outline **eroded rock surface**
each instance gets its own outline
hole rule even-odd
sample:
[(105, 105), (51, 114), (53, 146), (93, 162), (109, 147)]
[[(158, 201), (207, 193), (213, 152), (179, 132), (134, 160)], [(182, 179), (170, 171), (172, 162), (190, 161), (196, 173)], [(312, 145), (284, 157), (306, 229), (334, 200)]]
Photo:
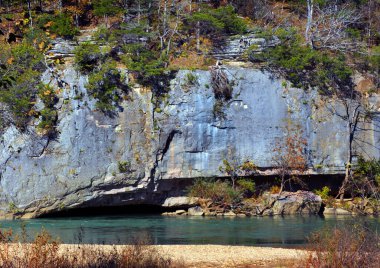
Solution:
[[(69, 62), (53, 73), (49, 69), (43, 76), (43, 82), (60, 89), (58, 108), (59, 114), (57, 139), (48, 139), (36, 130), (37, 120), (24, 134), (12, 126), (5, 130), (0, 139), (0, 209), (4, 212), (13, 212), (31, 217), (68, 208), (95, 206), (115, 206), (131, 204), (148, 204), (163, 205), (168, 198), (182, 196), (191, 178), (223, 176), (218, 169), (224, 159), (251, 160), (269, 175), (274, 165), (272, 155), (277, 142), (285, 137), (285, 126), (291, 122), (300, 126), (307, 141), (309, 173), (332, 174), (342, 173), (344, 168), (347, 138), (344, 121), (324, 107), (322, 98), (317, 93), (292, 88), (284, 81), (259, 70), (226, 66), (225, 71), (234, 85), (233, 97), (222, 109), (223, 117), (215, 116), (215, 100), (209, 71), (192, 71), (197, 81), (189, 84), (185, 77), (190, 71), (179, 71), (176, 78), (172, 80), (169, 94), (159, 107), (153, 107), (151, 91), (138, 86), (133, 87), (128, 99), (123, 102), (116, 116), (110, 117), (95, 109), (95, 100), (88, 96), (85, 86), (88, 77), (79, 74)], [(366, 141), (363, 149), (370, 155), (379, 157), (379, 151), (373, 148), (379, 139), (379, 127), (372, 123), (373, 131), (359, 134)], [(119, 165), (127, 162), (131, 168), (125, 172), (120, 170)], [(340, 104), (330, 100), (337, 110)]]

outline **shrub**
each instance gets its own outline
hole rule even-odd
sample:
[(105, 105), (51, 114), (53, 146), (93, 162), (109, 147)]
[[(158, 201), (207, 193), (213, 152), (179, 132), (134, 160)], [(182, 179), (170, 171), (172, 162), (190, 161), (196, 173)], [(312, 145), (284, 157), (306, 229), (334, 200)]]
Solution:
[(67, 14), (63, 13), (58, 13), (60, 14), (53, 15), (45, 14), (39, 17), (37, 23), (39, 27), (39, 28), (48, 30), (49, 31), (54, 34), (56, 34), (62, 37), (68, 38), (72, 38), (79, 33), (79, 31), (74, 25), (74, 23), (71, 17)]
[(373, 197), (379, 200), (380, 192), (380, 159), (371, 159), (367, 160), (360, 156), (358, 159), (357, 164), (354, 169), (354, 175), (352, 181), (349, 186), (353, 196), (359, 195), (364, 198), (366, 196)]
[(345, 94), (352, 85), (352, 70), (347, 66), (344, 55), (339, 53), (333, 54), (328, 52), (315, 50), (303, 44), (301, 36), (297, 34), (295, 29), (285, 29), (281, 28), (272, 33), (279, 38), (280, 44), (276, 46), (268, 48), (263, 53), (258, 54), (253, 51), (248, 53), (251, 60), (267, 62), (268, 68), (283, 75), (296, 87), (307, 89), (316, 87), (323, 93), (328, 95), (332, 93), (333, 89)]
[(280, 186), (276, 185), (272, 186), (271, 187), (269, 190), (270, 193), (273, 194), (278, 194), (280, 191)]
[[(182, 262), (173, 261), (172, 259), (164, 256), (155, 247), (150, 245), (148, 241), (135, 239), (132, 245), (119, 246), (105, 249), (100, 246), (93, 247), (88, 245), (62, 245), (58, 240), (53, 238), (47, 231), (43, 230), (35, 236), (34, 241), (28, 241), (28, 234), (22, 225), (23, 229), (21, 235), (14, 235), (11, 229), (6, 230), (4, 229), (0, 230), (0, 261), (1, 267), (8, 268), (40, 267), (53, 268), (82, 267), (81, 268), (101, 267), (140, 268), (154, 268), (185, 267)], [(78, 244), (82, 238), (78, 237)]]
[(119, 105), (122, 100), (122, 94), (128, 92), (128, 86), (125, 82), (120, 72), (116, 67), (116, 62), (108, 61), (101, 66), (100, 69), (91, 73), (88, 80), (88, 84), (86, 86), (90, 95), (97, 99), (96, 107), (103, 112), (112, 114)]
[(40, 114), (41, 120), (38, 126), (41, 130), (43, 130), (46, 134), (50, 136), (54, 136), (56, 133), (55, 128), (58, 117), (58, 114), (55, 105), (58, 101), (58, 97), (57, 97), (53, 88), (48, 85), (40, 85), (38, 95), (41, 100), (44, 104), (44, 108), (40, 111)]
[(360, 223), (349, 224), (332, 229), (327, 229), (313, 234), (309, 239), (311, 252), (303, 267), (329, 267), (333, 268), (344, 267), (350, 268), (361, 267), (378, 267), (378, 261), (380, 258), (380, 236), (367, 228), (365, 223)]
[(43, 54), (25, 40), (21, 43), (13, 46), (12, 50), (4, 50), (2, 55), (0, 57), (8, 58), (7, 61), (7, 75), (13, 78), (12, 83), (8, 83), (6, 88), (3, 89), (0, 95), (0, 101), (7, 106), (7, 111), (11, 113), (10, 123), (14, 124), (21, 130), (25, 130), (30, 118), (35, 115), (32, 110), (36, 98), (37, 86), (40, 81), (40, 77), (42, 73), (46, 68), (43, 63)]
[(101, 17), (106, 16), (110, 16), (115, 15), (119, 12), (121, 11), (117, 6), (113, 0), (95, 0), (93, 1), (94, 13), (95, 15)]
[(191, 86), (195, 86), (199, 85), (198, 81), (198, 77), (191, 72), (187, 72), (189, 73), (186, 73), (185, 77), (185, 81), (186, 85)]
[(253, 180), (245, 179), (239, 179), (237, 180), (238, 188), (245, 192), (248, 192), (248, 194), (252, 194), (255, 193), (256, 189), (256, 185), (254, 181)]
[(79, 71), (85, 73), (91, 72), (100, 62), (103, 58), (103, 56), (100, 49), (98, 45), (89, 43), (82, 43), (81, 45), (76, 48), (74, 52), (75, 54), (75, 63)]
[(131, 163), (127, 161), (120, 161), (119, 160), (118, 165), (119, 172), (124, 173), (130, 172), (131, 170)]
[(128, 44), (123, 46), (123, 52), (126, 54), (121, 57), (122, 61), (130, 71), (134, 73), (135, 77), (139, 83), (145, 86), (150, 86), (156, 97), (167, 92), (168, 91), (170, 79), (172, 78), (172, 72), (166, 70), (167, 61), (166, 57), (151, 49), (148, 49), (145, 45), (141, 44)]
[(206, 199), (210, 199), (216, 204), (232, 204), (237, 203), (241, 200), (242, 196), (242, 192), (239, 190), (234, 190), (230, 183), (224, 181), (218, 180), (215, 181), (198, 179), (188, 188), (188, 193), (190, 197), (197, 197)]
[(327, 200), (329, 198), (329, 194), (331, 190), (329, 187), (325, 186), (320, 190), (315, 190), (315, 193), (320, 196), (321, 196), (322, 199)]
[(239, 18), (231, 5), (229, 5), (224, 7), (220, 7), (216, 9), (204, 9), (191, 15), (187, 17), (187, 22), (193, 29), (198, 22), (201, 24), (201, 34), (206, 35), (212, 35), (215, 37), (219, 37), (219, 34), (223, 33), (230, 34), (241, 34), (247, 31), (247, 27), (243, 19)]

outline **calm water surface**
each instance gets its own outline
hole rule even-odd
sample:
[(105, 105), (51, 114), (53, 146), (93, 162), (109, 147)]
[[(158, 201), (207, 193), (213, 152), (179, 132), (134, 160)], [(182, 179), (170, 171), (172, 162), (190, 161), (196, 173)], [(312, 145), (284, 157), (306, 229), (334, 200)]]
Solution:
[(237, 245), (251, 245), (292, 247), (304, 244), (308, 235), (315, 231), (328, 227), (338, 226), (347, 223), (365, 220), (371, 228), (380, 231), (380, 218), (327, 217), (311, 216), (244, 218), (172, 217), (156, 215), (124, 215), (122, 216), (82, 217), (62, 218), (56, 218), (9, 221), (0, 221), (1, 228), (12, 228), (16, 233), (21, 231), (21, 226), (25, 224), (27, 232), (31, 238), (43, 228), (50, 232), (55, 237), (59, 237), (62, 242), (69, 243), (127, 244), (132, 242), (137, 237), (149, 237), (152, 243), (157, 244), (214, 244)]

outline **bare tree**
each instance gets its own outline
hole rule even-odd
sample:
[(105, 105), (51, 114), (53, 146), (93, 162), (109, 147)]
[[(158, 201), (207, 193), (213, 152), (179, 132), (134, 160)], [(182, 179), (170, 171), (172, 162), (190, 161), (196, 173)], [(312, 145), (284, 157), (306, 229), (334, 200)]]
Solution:
[(314, 3), (314, 0), (306, 0), (307, 4), (307, 22), (305, 32), (305, 39), (307, 44), (311, 46), (312, 46), (310, 35), (310, 31), (313, 23)]
[(360, 18), (360, 14), (350, 6), (346, 4), (341, 6), (331, 4), (321, 8), (317, 7), (315, 12), (319, 15), (311, 22), (308, 37), (308, 39), (313, 48), (326, 48), (334, 50), (339, 50), (343, 51), (350, 50), (352, 51), (357, 50), (360, 44), (358, 42), (354, 42), (348, 38), (347, 29), (354, 24), (359, 22)]
[(307, 165), (306, 148), (307, 142), (303, 137), (303, 133), (299, 125), (294, 125), (291, 121), (285, 128), (285, 135), (284, 139), (280, 139), (276, 144), (273, 150), (273, 161), (275, 165), (274, 167), (277, 173), (280, 177), (281, 183), (279, 195), (282, 193), (286, 184), (287, 183), (291, 184), (293, 182), (303, 186), (305, 185), (299, 175), (303, 174), (307, 170)]
[[(331, 99), (327, 103), (327, 108), (333, 115), (337, 116), (345, 122), (346, 126), (347, 144), (345, 166), (345, 176), (338, 193), (337, 197), (340, 197), (340, 200), (343, 201), (344, 196), (349, 185), (352, 181), (353, 177), (353, 158), (358, 155), (354, 147), (354, 143), (358, 146), (363, 146), (362, 142), (359, 138), (359, 131), (375, 130), (371, 129), (367, 129), (364, 124), (370, 122), (374, 117), (374, 108), (363, 95), (352, 88), (350, 94), (341, 96), (337, 95), (335, 99)], [(332, 104), (332, 100), (337, 100), (341, 106), (340, 110), (336, 103)]]

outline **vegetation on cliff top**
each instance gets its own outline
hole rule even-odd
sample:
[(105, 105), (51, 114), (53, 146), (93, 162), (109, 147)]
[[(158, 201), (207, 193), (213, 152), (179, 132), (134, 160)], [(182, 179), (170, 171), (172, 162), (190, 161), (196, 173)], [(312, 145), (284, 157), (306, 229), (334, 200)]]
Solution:
[[(112, 59), (119, 66), (127, 67), (136, 81), (151, 88), (157, 96), (167, 92), (171, 71), (180, 68), (207, 68), (213, 61), (209, 53), (212, 48), (221, 44), (228, 35), (256, 32), (269, 39), (275, 36), (279, 39), (279, 44), (266, 50), (262, 54), (248, 53), (252, 61), (265, 61), (269, 69), (278, 71), (292, 82), (294, 86), (306, 88), (318, 88), (322, 93), (330, 94), (336, 90), (347, 92), (352, 85), (352, 74), (357, 70), (369, 73), (373, 82), (373, 88), (368, 88), (367, 91), (375, 90), (379, 83), (379, 51), (380, 37), (378, 33), (380, 26), (379, 16), (380, 4), (376, 1), (337, 1), (333, 3), (325, 1), (263, 1), (259, 0), (199, 1), (152, 1), (138, 0), (119, 1), (97, 0), (73, 1), (69, 0), (57, 1), (24, 1), (15, 0), (0, 2), (1, 21), (0, 28), (6, 43), (6, 50), (15, 50), (23, 43), (36, 50), (28, 52), (41, 61), (41, 54), (49, 48), (49, 40), (59, 37), (68, 38), (75, 38), (81, 28), (100, 26), (96, 35), (96, 44), (83, 44), (76, 52), (76, 62), (81, 72), (99, 74), (102, 65)], [(32, 82), (30, 88), (23, 91), (25, 96), (14, 108), (13, 119), (22, 130), (27, 123), (37, 94)], [(5, 53), (1, 60), (2, 66), (11, 68), (14, 63), (11, 53)], [(2, 102), (12, 106), (17, 101), (12, 89), (9, 96), (3, 98)], [(99, 110), (112, 110), (111, 107), (100, 108), (108, 102), (98, 94)], [(31, 80), (36, 79), (43, 68), (33, 68), (34, 74), (27, 72)], [(28, 62), (18, 61), (23, 69), (29, 69)], [(101, 51), (98, 44), (102, 44), (108, 51)], [(17, 70), (14, 77), (20, 77), (21, 70)], [(103, 92), (117, 92), (110, 89), (102, 89)], [(15, 81), (15, 85), (21, 85), (23, 81)], [(114, 100), (107, 104), (118, 105)], [(111, 100), (113, 96), (106, 94)]]

